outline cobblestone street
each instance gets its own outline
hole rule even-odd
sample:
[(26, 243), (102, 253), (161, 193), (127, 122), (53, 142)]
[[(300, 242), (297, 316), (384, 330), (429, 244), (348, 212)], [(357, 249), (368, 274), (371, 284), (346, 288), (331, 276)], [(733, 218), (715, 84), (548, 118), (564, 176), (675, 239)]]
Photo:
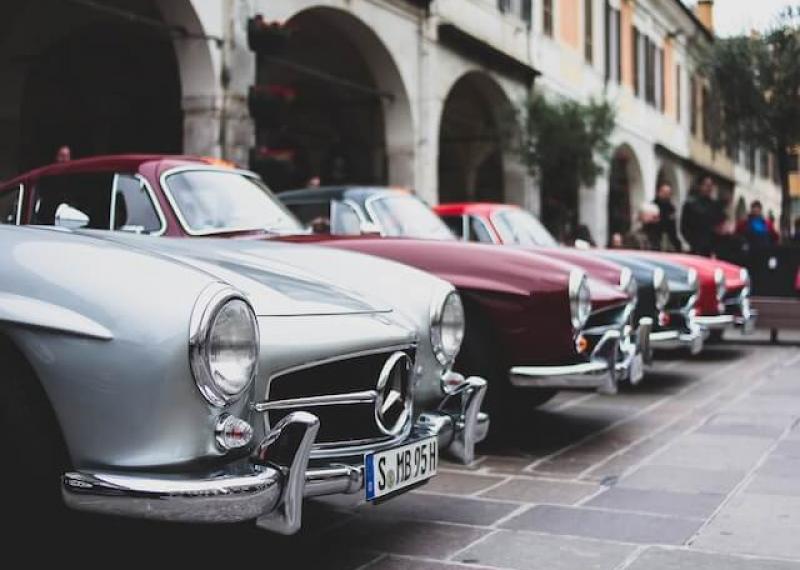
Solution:
[(764, 333), (711, 346), (697, 358), (660, 359), (644, 384), (613, 397), (590, 394), (563, 393), (533, 414), (525, 432), (501, 449), (484, 449), (472, 467), (443, 464), (439, 477), (422, 489), (378, 506), (312, 503), (306, 511), (302, 533), (285, 539), (247, 527), (173, 527), (103, 519), (99, 523), (112, 540), (131, 534), (129, 526), (148, 544), (179, 547), (222, 541), (248, 542), (257, 552), (266, 552), (303, 567), (390, 569), (397, 570), (474, 568), (547, 569), (800, 568), (800, 426), (800, 345), (796, 336), (779, 346), (770, 346)]

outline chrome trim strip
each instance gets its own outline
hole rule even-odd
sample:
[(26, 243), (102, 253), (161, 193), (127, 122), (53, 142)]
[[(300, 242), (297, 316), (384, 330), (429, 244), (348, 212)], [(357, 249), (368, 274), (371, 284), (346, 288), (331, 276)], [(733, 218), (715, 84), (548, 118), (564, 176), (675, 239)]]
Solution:
[(16, 212), (15, 221), (15, 225), (21, 225), (22, 218), (22, 214), (24, 198), (24, 186), (21, 182), (18, 188)]
[(309, 397), (294, 398), (282, 400), (266, 401), (253, 404), (253, 409), (258, 413), (262, 413), (273, 410), (283, 410), (310, 407), (315, 407), (337, 405), (347, 405), (373, 403), (377, 400), (378, 393), (374, 390), (355, 392)]
[(724, 314), (726, 315), (704, 316), (696, 316), (694, 321), (698, 324), (706, 328), (715, 329), (721, 329), (729, 327), (734, 324), (734, 315)]
[(136, 172), (133, 176), (140, 181), (146, 189), (161, 225), (158, 231), (145, 234), (156, 237), (161, 236), (167, 231), (167, 221), (156, 195), (148, 179)]

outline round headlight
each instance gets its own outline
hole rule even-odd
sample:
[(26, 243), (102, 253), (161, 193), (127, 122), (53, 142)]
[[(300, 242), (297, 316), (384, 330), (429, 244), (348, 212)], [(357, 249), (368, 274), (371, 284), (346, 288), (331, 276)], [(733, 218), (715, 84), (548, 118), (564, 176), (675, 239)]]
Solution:
[(714, 281), (715, 283), (717, 300), (721, 302), (724, 298), (726, 291), (726, 282), (724, 273), (721, 268), (717, 268), (714, 272)]
[(741, 294), (741, 297), (744, 298), (749, 296), (751, 289), (751, 280), (749, 272), (746, 268), (740, 268), (740, 278), (744, 284)]
[(460, 349), (464, 337), (465, 323), (464, 309), (460, 297), (457, 292), (450, 290), (442, 297), (438, 297), (432, 307), (431, 313), (430, 334), (433, 351), (438, 361), (443, 365), (447, 366), (453, 363)]
[(653, 275), (653, 283), (656, 309), (659, 311), (663, 310), (668, 304), (670, 296), (670, 292), (668, 280), (664, 272), (661, 268), (655, 268)]
[(204, 290), (197, 302), (191, 319), (189, 345), (191, 370), (199, 390), (211, 404), (220, 407), (233, 402), (245, 392), (255, 377), (259, 352), (259, 332), (256, 316), (251, 306), (239, 292), (225, 284), (215, 283)]
[(569, 296), (571, 319), (571, 323), (575, 331), (582, 329), (586, 323), (591, 313), (591, 297), (586, 276), (581, 270), (574, 270), (570, 272), (569, 283)]

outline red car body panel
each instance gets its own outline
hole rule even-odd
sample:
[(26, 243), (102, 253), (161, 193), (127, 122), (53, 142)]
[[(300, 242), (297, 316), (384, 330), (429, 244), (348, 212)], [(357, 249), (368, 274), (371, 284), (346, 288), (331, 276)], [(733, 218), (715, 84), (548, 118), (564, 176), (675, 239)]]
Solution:
[[(619, 285), (622, 271), (622, 267), (610, 261), (592, 257), (584, 252), (568, 248), (552, 248), (537, 246), (514, 246), (540, 255), (575, 265), (584, 269), (589, 276), (613, 285)], [(480, 202), (475, 203), (451, 203), (434, 206), (433, 210), (441, 217), (459, 217), (465, 215), (470, 215), (480, 218), (492, 235), (495, 243), (504, 243), (502, 236), (498, 231), (492, 218), (493, 213), (504, 210), (521, 209), (514, 205)]]

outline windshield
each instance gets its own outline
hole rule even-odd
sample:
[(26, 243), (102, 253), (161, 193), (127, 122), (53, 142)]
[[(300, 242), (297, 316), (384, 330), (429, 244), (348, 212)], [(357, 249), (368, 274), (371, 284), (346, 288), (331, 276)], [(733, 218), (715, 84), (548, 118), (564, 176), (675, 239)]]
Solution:
[(373, 198), (367, 202), (367, 207), (374, 222), (379, 225), (384, 235), (392, 237), (408, 237), (426, 239), (453, 240), (455, 237), (444, 222), (423, 202), (414, 196), (406, 194), (397, 194)]
[(492, 221), (502, 239), (503, 243), (519, 245), (554, 247), (558, 245), (556, 241), (538, 219), (526, 211), (518, 209), (504, 209), (492, 214)]
[(201, 170), (187, 170), (168, 175), (165, 184), (187, 229), (193, 233), (209, 234), (217, 232), (259, 230), (281, 233), (299, 233), (303, 230), (302, 226), (286, 208), (278, 201), (264, 184), (256, 178), (233, 171)]

